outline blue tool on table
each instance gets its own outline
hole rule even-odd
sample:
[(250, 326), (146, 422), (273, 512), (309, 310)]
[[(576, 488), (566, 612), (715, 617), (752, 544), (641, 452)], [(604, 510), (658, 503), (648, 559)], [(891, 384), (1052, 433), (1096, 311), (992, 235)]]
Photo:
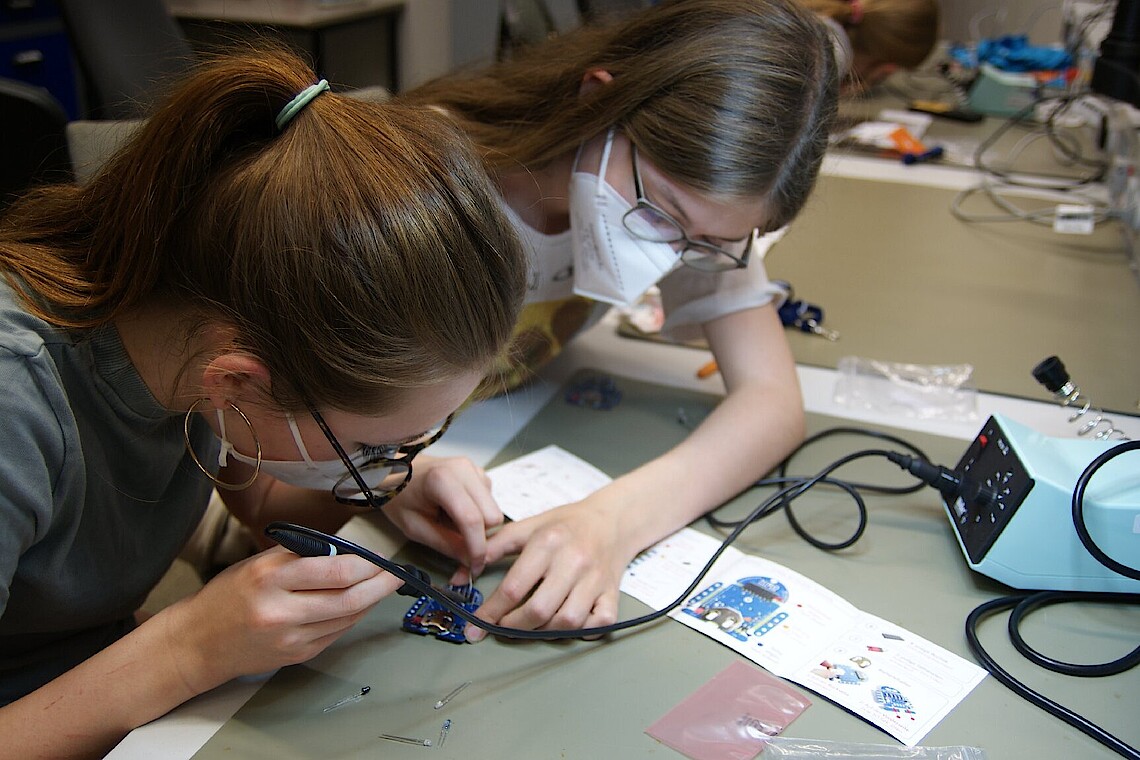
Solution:
[(778, 314), (783, 325), (820, 336), (834, 342), (839, 339), (839, 333), (834, 330), (824, 328), (822, 324), (824, 317), (822, 307), (796, 298), (792, 286), (786, 281), (779, 280), (774, 283), (785, 291), (786, 296), (783, 302), (778, 308)]

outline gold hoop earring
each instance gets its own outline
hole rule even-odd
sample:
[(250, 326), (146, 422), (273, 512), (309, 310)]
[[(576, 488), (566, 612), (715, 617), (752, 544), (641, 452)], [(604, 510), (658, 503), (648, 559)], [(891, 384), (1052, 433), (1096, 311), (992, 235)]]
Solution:
[(190, 422), (192, 415), (199, 404), (209, 400), (204, 397), (196, 400), (187, 411), (184, 421), (184, 436), (186, 449), (196, 466), (219, 488), (224, 490), (239, 491), (250, 487), (258, 477), (262, 461), (262, 452), (259, 440), (250, 420), (233, 402), (227, 402), (230, 408), (240, 416), (248, 428), (256, 446), (256, 463), (253, 474), (247, 481), (236, 485), (222, 481), (205, 467), (194, 452), (189, 436)]

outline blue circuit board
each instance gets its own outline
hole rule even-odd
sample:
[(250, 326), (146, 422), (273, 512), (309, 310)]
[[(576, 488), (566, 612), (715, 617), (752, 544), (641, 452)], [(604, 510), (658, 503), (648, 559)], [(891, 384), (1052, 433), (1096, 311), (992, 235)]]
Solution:
[[(418, 598), (411, 606), (404, 616), (402, 627), (406, 631), (423, 635), (433, 635), (439, 639), (455, 643), (466, 643), (465, 628), (468, 623), (434, 599), (425, 595)], [(470, 584), (446, 586), (446, 590), (452, 593), (457, 604), (467, 611), (473, 613), (483, 603), (483, 594)]]

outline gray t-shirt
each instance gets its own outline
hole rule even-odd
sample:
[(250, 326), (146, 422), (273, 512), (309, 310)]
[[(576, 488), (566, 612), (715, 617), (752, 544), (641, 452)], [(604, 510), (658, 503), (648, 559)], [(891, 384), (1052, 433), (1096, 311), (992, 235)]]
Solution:
[[(141, 380), (113, 326), (79, 332), (64, 332), (27, 313), (7, 282), (0, 276), (0, 578), (0, 705), (13, 701), (78, 664), (131, 630), (133, 613), (169, 567), (201, 518), (214, 486), (188, 456), (183, 428), (183, 414), (163, 409)], [(215, 462), (219, 443), (203, 420), (194, 419), (190, 438), (202, 462)]]

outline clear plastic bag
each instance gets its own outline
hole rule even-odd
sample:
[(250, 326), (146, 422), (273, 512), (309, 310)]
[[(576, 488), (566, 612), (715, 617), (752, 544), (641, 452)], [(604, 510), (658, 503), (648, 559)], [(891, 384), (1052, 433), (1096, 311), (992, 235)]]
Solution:
[(890, 362), (851, 356), (840, 358), (837, 368), (839, 374), (834, 394), (834, 401), (841, 406), (855, 410), (865, 410), (920, 419), (972, 420), (977, 417), (977, 390), (972, 381), (973, 366), (968, 364), (948, 365), (924, 365)]
[(951, 746), (935, 747), (861, 744), (785, 737), (775, 737), (765, 740), (763, 751), (758, 757), (764, 760), (817, 760), (824, 758), (851, 760), (986, 760), (986, 754), (981, 748), (966, 746)]

